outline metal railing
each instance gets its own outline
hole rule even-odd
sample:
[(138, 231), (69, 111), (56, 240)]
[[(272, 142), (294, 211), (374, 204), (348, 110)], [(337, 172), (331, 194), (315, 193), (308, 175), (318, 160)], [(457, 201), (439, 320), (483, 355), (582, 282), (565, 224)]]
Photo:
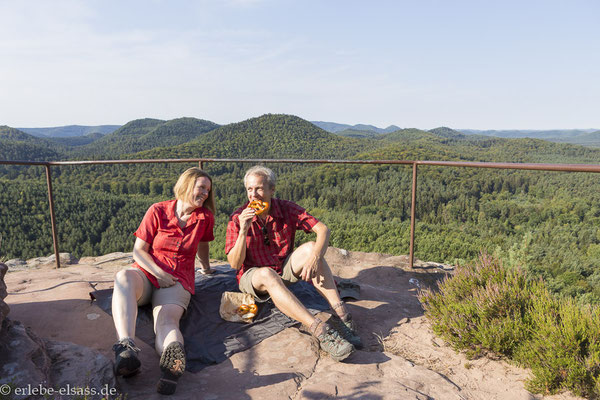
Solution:
[(413, 170), (412, 179), (410, 229), (409, 265), (412, 269), (414, 265), (414, 240), (416, 217), (417, 170), (418, 165), (427, 166), (481, 168), (550, 171), (575, 172), (585, 172), (600, 173), (600, 165), (590, 164), (558, 164), (536, 163), (506, 163), (484, 162), (438, 161), (383, 160), (313, 160), (291, 159), (229, 159), (207, 158), (194, 158), (190, 159), (158, 159), (136, 160), (100, 160), (78, 161), (50, 161), (46, 162), (36, 161), (10, 161), (0, 160), (0, 165), (21, 165), (44, 166), (46, 173), (53, 242), (57, 268), (60, 268), (59, 246), (57, 236), (52, 185), (51, 166), (87, 165), (134, 164), (169, 163), (198, 163), (201, 169), (205, 163), (278, 163), (305, 164), (360, 164), (383, 165), (412, 165)]

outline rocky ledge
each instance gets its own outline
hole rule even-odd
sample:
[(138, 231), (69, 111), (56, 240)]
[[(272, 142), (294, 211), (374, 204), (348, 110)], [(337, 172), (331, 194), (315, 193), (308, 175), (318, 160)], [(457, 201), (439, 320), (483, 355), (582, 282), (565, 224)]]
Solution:
[(87, 388), (90, 394), (87, 398), (100, 398), (104, 396), (93, 396), (92, 387), (100, 393), (103, 388), (118, 390), (118, 383), (113, 373), (112, 362), (99, 352), (77, 344), (44, 339), (39, 337), (30, 329), (18, 321), (7, 319), (10, 309), (4, 300), (8, 294), (4, 278), (9, 266), (0, 262), (0, 385), (2, 398), (24, 399), (29, 398), (60, 398), (47, 390), (66, 388), (67, 394), (62, 398), (73, 398), (81, 393), (85, 395)]

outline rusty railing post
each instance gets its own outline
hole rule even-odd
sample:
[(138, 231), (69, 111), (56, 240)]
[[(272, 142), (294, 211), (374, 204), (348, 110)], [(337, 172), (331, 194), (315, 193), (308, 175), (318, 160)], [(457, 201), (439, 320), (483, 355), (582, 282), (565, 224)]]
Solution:
[(417, 164), (415, 161), (413, 164), (412, 195), (411, 196), (411, 213), (410, 236), (409, 261), (409, 267), (412, 268), (414, 267), (414, 239), (415, 231), (416, 209), (416, 200), (417, 178)]
[(204, 161), (203, 163), (203, 161), (199, 161), (199, 168), (203, 170)]
[(54, 250), (56, 261), (57, 268), (60, 268), (60, 261), (58, 243), (56, 228), (55, 219), (54, 208), (53, 193), (52, 186), (50, 165), (45, 164), (46, 172), (48, 191), (49, 204), (50, 212), (51, 223), (53, 242)]

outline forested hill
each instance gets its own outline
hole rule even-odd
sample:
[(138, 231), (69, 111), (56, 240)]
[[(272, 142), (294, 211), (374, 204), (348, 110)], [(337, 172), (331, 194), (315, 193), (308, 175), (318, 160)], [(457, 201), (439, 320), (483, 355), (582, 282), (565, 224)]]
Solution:
[(28, 142), (37, 142), (40, 140), (35, 137), (17, 129), (6, 126), (0, 126), (0, 140), (10, 140)]
[(99, 133), (101, 136), (112, 133), (120, 127), (119, 125), (82, 126), (80, 125), (70, 125), (66, 126), (53, 127), (39, 128), (17, 128), (20, 130), (34, 136), (52, 138), (62, 138), (79, 137)]
[[(372, 130), (361, 130), (354, 128), (350, 128), (340, 131), (334, 132), (338, 135), (347, 137), (362, 138), (370, 138), (378, 140), (403, 140), (412, 137), (427, 135), (425, 131), (413, 128), (407, 128), (403, 129), (395, 127), (397, 128), (386, 132), (376, 132)], [(470, 138), (459, 132), (445, 127), (441, 127), (427, 131), (441, 137), (448, 137), (459, 138), (469, 140)], [(474, 139), (477, 136), (473, 135)]]
[(456, 139), (467, 139), (467, 137), (463, 134), (457, 131), (447, 127), (441, 127), (430, 130), (429, 132), (436, 134), (437, 136)]
[(116, 158), (124, 154), (133, 153), (158, 147), (174, 146), (191, 141), (206, 133), (219, 127), (219, 125), (209, 121), (193, 118), (180, 118), (167, 121), (152, 119), (143, 119), (131, 121), (114, 132), (103, 137), (87, 145), (78, 148), (75, 154), (80, 157), (111, 158)]
[(54, 143), (49, 140), (40, 138), (33, 136), (11, 127), (5, 126), (0, 126), (0, 159), (5, 160), (26, 160), (35, 161), (56, 160), (67, 155), (63, 152), (64, 147), (57, 143)]
[(572, 143), (592, 147), (596, 147), (596, 148), (600, 147), (600, 131), (594, 131), (596, 132), (584, 133), (575, 136), (564, 138), (562, 137), (545, 139), (552, 141), (560, 143)]
[(568, 138), (599, 131), (595, 129), (580, 129), (548, 130), (484, 130), (460, 129), (461, 132), (468, 134), (475, 134), (487, 136), (492, 136), (506, 138), (530, 138), (543, 139)]
[(380, 144), (373, 152), (360, 154), (358, 158), (369, 159), (386, 159), (390, 157), (394, 159), (417, 160), (453, 160), (499, 162), (544, 163), (600, 163), (600, 149), (571, 144), (550, 142), (545, 140), (525, 138), (517, 139), (508, 139), (476, 135), (465, 135), (449, 128), (442, 127), (427, 131), (416, 129), (404, 129), (376, 137)]
[(191, 157), (248, 158), (271, 158), (275, 159), (290, 158), (310, 159), (319, 158), (349, 158), (366, 148), (377, 147), (377, 143), (340, 137), (320, 129), (311, 123), (295, 116), (274, 114), (269, 114), (237, 123), (226, 125), (205, 134), (192, 141), (182, 145), (168, 148), (159, 148), (135, 155), (144, 158), (187, 158)]
[(460, 129), (461, 132), (469, 135), (473, 134), (483, 136), (489, 136), (505, 138), (527, 138), (540, 139), (560, 143), (568, 143), (592, 147), (600, 148), (600, 130), (592, 129), (576, 129), (554, 130), (482, 130)]
[(344, 131), (350, 131), (369, 132), (373, 135), (392, 132), (401, 129), (397, 126), (391, 125), (386, 128), (379, 128), (372, 125), (364, 124), (357, 124), (353, 125), (343, 124), (333, 122), (315, 121), (310, 122), (317, 126), (329, 132), (344, 135)]
[(104, 135), (98, 132), (94, 132), (81, 136), (59, 137), (49, 137), (48, 139), (53, 142), (60, 144), (64, 146), (71, 147), (83, 146), (91, 143), (103, 137)]

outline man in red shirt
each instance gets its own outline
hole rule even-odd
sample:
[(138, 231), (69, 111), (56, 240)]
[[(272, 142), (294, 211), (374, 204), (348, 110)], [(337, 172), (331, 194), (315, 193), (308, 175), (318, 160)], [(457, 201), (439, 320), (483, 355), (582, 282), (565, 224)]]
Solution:
[[(354, 351), (354, 346), (360, 347), (361, 343), (350, 315), (339, 295), (331, 271), (324, 258), (329, 240), (330, 232), (327, 226), (306, 212), (303, 208), (292, 202), (274, 198), (276, 178), (274, 172), (267, 167), (256, 166), (247, 170), (244, 181), (249, 202), (256, 200), (268, 203), (267, 209), (259, 215), (247, 203), (232, 214), (228, 223), (225, 249), (230, 265), (238, 271), (237, 276), (241, 292), (252, 294), (258, 302), (263, 302), (271, 298), (278, 309), (288, 316), (308, 327), (310, 332), (319, 339), (321, 348), (338, 361), (345, 359)], [(330, 303), (335, 315), (325, 323), (312, 315), (286, 286), (300, 280), (312, 282), (317, 291)], [(306, 243), (293, 250), (295, 233), (299, 229), (316, 234), (316, 241)]]

